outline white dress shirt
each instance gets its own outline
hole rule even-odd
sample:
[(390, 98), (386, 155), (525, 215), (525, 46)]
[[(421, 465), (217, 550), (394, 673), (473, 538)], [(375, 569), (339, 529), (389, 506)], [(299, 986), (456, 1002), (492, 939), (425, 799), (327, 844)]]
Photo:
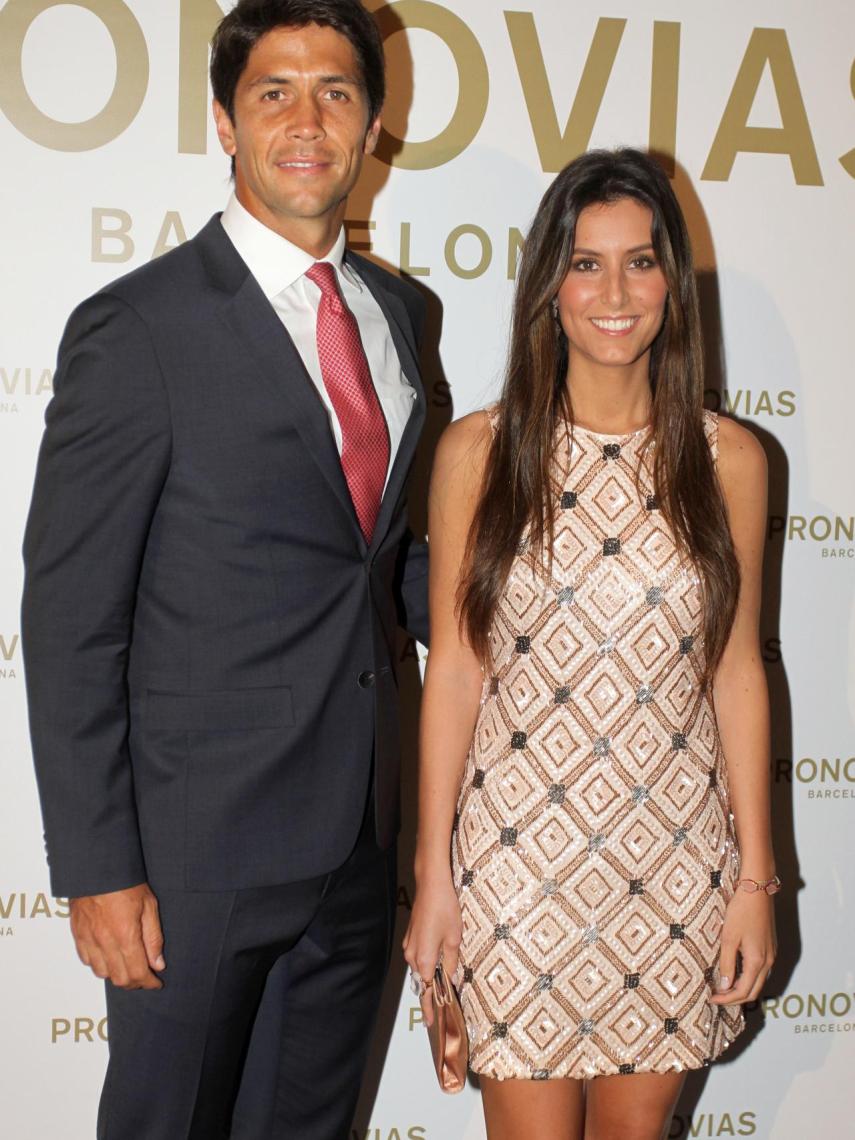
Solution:
[[(246, 210), (233, 193), (221, 218), (223, 228), (275, 310), (294, 343), (327, 411), (339, 456), (342, 450), (342, 433), (338, 418), (323, 381), (317, 347), (316, 330), (321, 290), (304, 275), (316, 262), (315, 258), (265, 225)], [(416, 392), (403, 374), (387, 321), (378, 303), (351, 266), (344, 262), (345, 234), (343, 227), (334, 245), (323, 260), (333, 264), (345, 303), (356, 318), (374, 386), (388, 427), (390, 443), (390, 458), (387, 482), (407, 422), (414, 406)]]

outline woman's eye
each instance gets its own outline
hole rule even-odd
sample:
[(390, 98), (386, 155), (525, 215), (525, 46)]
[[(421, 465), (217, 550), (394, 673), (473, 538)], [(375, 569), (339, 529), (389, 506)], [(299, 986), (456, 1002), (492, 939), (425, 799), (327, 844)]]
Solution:
[(573, 264), (573, 269), (577, 271), (588, 272), (596, 268), (596, 262), (591, 259), (581, 259)]
[(655, 267), (656, 263), (655, 259), (648, 255), (642, 255), (634, 259), (631, 264), (634, 268), (649, 269)]

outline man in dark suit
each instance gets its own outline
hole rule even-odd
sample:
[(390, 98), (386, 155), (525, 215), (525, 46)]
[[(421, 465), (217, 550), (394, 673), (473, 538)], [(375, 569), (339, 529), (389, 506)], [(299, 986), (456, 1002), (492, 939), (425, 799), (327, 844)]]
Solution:
[(271, 970), (277, 969), (282, 1033), (271, 1138), (338, 1140), (347, 1135), (391, 946), (395, 908), (394, 842), (398, 824), (399, 741), (394, 646), (398, 622), (424, 641), (427, 637), (426, 548), (413, 542), (406, 523), (406, 482), (426, 408), (416, 360), (423, 312), (413, 288), (343, 248), (345, 201), (377, 139), (384, 88), (382, 45), (375, 23), (357, 0), (240, 0), (214, 36), (212, 74), (218, 135), (233, 164), (236, 190), (227, 208), (186, 245), (105, 288), (75, 310), (63, 338), (26, 536), (23, 623), (33, 745), (54, 893), (71, 897), (72, 928), (80, 956), (107, 985), (111, 1054), (97, 1125), (101, 1140), (212, 1140), (227, 1136), (247, 1046)]

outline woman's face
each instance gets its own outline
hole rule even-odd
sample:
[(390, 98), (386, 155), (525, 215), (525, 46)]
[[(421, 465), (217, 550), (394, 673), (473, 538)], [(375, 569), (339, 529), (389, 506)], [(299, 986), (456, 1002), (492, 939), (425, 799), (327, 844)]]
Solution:
[(558, 315), (569, 342), (571, 370), (576, 356), (602, 366), (622, 367), (632, 366), (647, 354), (663, 323), (667, 296), (666, 282), (652, 245), (652, 211), (634, 199), (625, 198), (609, 204), (592, 205), (581, 212), (577, 221), (574, 251), (569, 271), (557, 294)]

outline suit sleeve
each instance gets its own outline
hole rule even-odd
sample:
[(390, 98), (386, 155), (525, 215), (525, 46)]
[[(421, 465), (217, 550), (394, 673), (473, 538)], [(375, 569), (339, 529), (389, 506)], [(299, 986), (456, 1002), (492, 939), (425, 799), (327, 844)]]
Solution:
[[(416, 541), (411, 531), (407, 529), (399, 551), (396, 596), (399, 624), (409, 634), (426, 647), (429, 643), (428, 598), (428, 543)], [(425, 300), (415, 287), (408, 284), (403, 295), (412, 326), (416, 352), (420, 352), (423, 346), (426, 311)]]
[(22, 608), (22, 635), (34, 762), (42, 809), (52, 889), (56, 895), (73, 897), (122, 889), (146, 880), (146, 872), (139, 835), (128, 741), (127, 668), (137, 585), (151, 522), (170, 466), (171, 421), (159, 365), (146, 325), (132, 308), (116, 297), (100, 293), (72, 314), (60, 347), (54, 398), (49, 405), (24, 544), (25, 581)]
[(428, 598), (428, 542), (417, 542), (408, 529), (399, 549), (396, 583), (396, 600), (399, 624), (406, 632), (427, 647), (429, 643)]

